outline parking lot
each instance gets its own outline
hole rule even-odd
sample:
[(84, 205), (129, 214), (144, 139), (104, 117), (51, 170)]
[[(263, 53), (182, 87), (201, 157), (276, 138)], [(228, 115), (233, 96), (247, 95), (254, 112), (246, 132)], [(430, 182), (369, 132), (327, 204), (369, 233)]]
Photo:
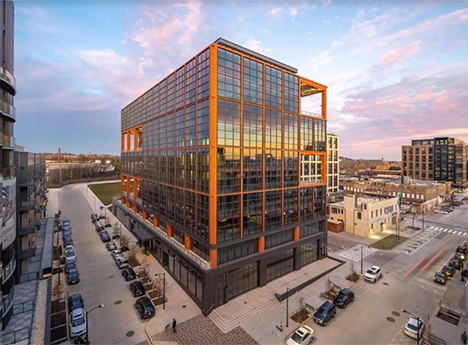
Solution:
[(68, 296), (79, 292), (83, 297), (85, 309), (88, 310), (100, 304), (105, 304), (104, 308), (95, 310), (89, 314), (89, 338), (92, 344), (120, 344), (139, 343), (146, 340), (144, 329), (145, 321), (140, 320), (133, 306), (135, 300), (129, 291), (128, 284), (121, 276), (121, 272), (115, 264), (110, 254), (103, 243), (90, 220), (90, 215), (93, 211), (80, 193), (74, 193), (63, 188), (59, 194), (57, 190), (51, 190), (49, 194), (49, 216), (53, 215), (59, 206), (62, 214), (61, 219), (67, 219), (71, 220), (73, 242), (77, 258), (76, 264), (80, 277), (80, 283), (68, 286)]

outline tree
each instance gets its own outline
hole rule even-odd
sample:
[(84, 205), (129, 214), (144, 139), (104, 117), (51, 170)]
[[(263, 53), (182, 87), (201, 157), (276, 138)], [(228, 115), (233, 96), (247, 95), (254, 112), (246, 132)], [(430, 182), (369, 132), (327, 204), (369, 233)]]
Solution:
[(121, 229), (118, 222), (115, 222), (114, 226), (113, 227), (113, 237), (112, 237), (113, 239), (120, 238), (121, 236)]
[(152, 278), (150, 272), (151, 264), (146, 257), (143, 257), (143, 259), (141, 265), (140, 271), (142, 274), (141, 280), (144, 284), (145, 283), (152, 281)]
[(137, 257), (138, 251), (138, 246), (134, 245), (130, 250), (128, 256), (127, 256), (129, 263), (132, 267), (135, 267), (139, 265), (139, 262)]
[(326, 294), (328, 299), (331, 300), (334, 295), (334, 290), (335, 284), (331, 281), (329, 277), (327, 275), (327, 279), (325, 281), (325, 286), (326, 290), (325, 294)]
[(120, 237), (120, 248), (122, 252), (128, 251), (129, 249), (130, 238), (128, 236), (124, 235)]

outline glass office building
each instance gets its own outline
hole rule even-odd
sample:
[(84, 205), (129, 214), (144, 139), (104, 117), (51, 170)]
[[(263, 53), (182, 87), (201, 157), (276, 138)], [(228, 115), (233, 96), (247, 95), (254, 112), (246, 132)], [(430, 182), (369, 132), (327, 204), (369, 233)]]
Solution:
[[(296, 69), (223, 39), (219, 39), (123, 109), (121, 115), (122, 197), (113, 201), (113, 211), (121, 221), (135, 233), (206, 314), (237, 296), (326, 256), (327, 244), (325, 199), (326, 195), (326, 86), (298, 75)], [(304, 111), (301, 106), (302, 97), (317, 97), (320, 109), (316, 112)], [(308, 173), (309, 179), (302, 178), (304, 161), (314, 161), (314, 173)]]

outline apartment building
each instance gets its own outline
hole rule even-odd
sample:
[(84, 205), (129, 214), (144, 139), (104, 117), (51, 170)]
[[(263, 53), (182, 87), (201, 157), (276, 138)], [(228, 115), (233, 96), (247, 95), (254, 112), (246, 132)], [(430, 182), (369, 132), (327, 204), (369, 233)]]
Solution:
[(14, 151), (15, 147), (14, 126), (16, 119), (14, 104), (14, 97), (16, 93), (16, 81), (14, 75), (14, 54), (13, 50), (14, 34), (14, 6), (12, 1), (2, 0), (0, 8), (0, 21), (3, 32), (2, 44), (0, 46), (0, 54), (2, 58), (0, 68), (0, 123), (0, 189), (1, 193), (0, 206), (0, 281), (0, 318), (1, 330), (7, 325), (11, 317), (15, 293), (15, 282), (14, 273), (17, 265), (14, 246), (16, 237), (16, 183), (14, 163)]
[(412, 144), (402, 146), (402, 169), (403, 175), (413, 179), (423, 180), (446, 181), (451, 181), (455, 187), (463, 188), (468, 186), (467, 175), (467, 147), (466, 143), (459, 139), (448, 137), (439, 137), (431, 139), (412, 140)]
[[(206, 314), (237, 296), (326, 256), (327, 243), (325, 197), (326, 193), (326, 101), (327, 87), (297, 74), (297, 69), (228, 41), (220, 38), (123, 109), (121, 118), (122, 140), (122, 197), (113, 201), (113, 212), (125, 225), (147, 244), (152, 253)], [(318, 109), (301, 109), (301, 99), (308, 96), (318, 97), (321, 104)], [(307, 160), (310, 171), (304, 172)]]
[(336, 134), (327, 133), (327, 186), (327, 193), (330, 194), (339, 192), (339, 171), (340, 167), (339, 154), (339, 138)]
[(330, 220), (344, 224), (344, 229), (346, 232), (365, 237), (368, 237), (383, 230), (395, 228), (397, 220), (399, 216), (398, 197), (377, 197), (366, 195), (359, 196), (353, 195), (344, 195), (344, 201), (334, 203), (328, 206), (329, 212)]

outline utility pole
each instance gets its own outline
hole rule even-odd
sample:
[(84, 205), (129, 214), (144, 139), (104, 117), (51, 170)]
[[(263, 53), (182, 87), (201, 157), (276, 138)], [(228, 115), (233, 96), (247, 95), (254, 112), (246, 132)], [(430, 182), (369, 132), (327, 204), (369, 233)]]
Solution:
[(363, 273), (363, 246), (361, 243), (361, 276)]
[(286, 327), (289, 327), (289, 321), (288, 323), (289, 316), (288, 318), (289, 310), (289, 302), (288, 304), (289, 298), (289, 289), (287, 286), (287, 290), (286, 307)]

